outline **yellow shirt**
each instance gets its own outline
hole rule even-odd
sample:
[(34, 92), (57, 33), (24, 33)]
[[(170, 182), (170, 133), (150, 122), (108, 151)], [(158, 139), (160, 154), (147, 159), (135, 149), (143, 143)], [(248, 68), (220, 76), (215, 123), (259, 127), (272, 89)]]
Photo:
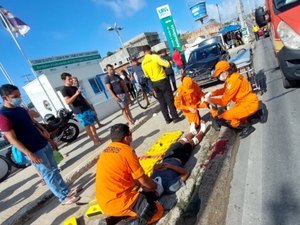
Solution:
[(164, 72), (164, 67), (166, 68), (170, 67), (170, 66), (169, 62), (163, 59), (159, 56), (155, 54), (146, 54), (142, 62), (142, 68), (146, 77), (149, 77), (152, 82), (155, 82), (166, 78), (167, 77), (165, 71)]

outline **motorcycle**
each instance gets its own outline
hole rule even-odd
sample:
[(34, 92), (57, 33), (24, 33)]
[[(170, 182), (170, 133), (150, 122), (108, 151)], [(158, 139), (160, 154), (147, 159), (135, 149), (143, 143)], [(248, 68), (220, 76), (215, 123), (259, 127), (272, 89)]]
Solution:
[(76, 121), (77, 123), (77, 120), (73, 114), (73, 112), (65, 109), (59, 109), (57, 113), (57, 117), (56, 117), (52, 114), (46, 114), (44, 120), (45, 118), (46, 123), (41, 123), (42, 126), (49, 132), (50, 136), (50, 138), (58, 142), (60, 141), (70, 143), (77, 139), (77, 138), (79, 134), (79, 128), (74, 122), (70, 122), (70, 120)]
[[(70, 143), (77, 139), (77, 138), (79, 134), (79, 128), (74, 122), (78, 122), (77, 121), (77, 120), (73, 114), (73, 112), (65, 109), (61, 109), (57, 111), (57, 116), (56, 118), (53, 114), (49, 114), (45, 115), (44, 119), (46, 123), (40, 123), (48, 132), (50, 134), (50, 138), (56, 142), (61, 142), (59, 141)], [(30, 165), (30, 162), (22, 164), (17, 163), (14, 158), (12, 152), (11, 148), (6, 152), (6, 157), (14, 167), (19, 168), (25, 168)], [(69, 122), (71, 121), (75, 121), (73, 122)]]

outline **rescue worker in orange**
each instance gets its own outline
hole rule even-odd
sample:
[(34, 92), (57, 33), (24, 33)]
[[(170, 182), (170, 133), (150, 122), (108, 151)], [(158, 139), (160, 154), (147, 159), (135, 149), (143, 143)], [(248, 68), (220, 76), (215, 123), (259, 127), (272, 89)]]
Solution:
[[(114, 220), (114, 224), (126, 217), (132, 217), (133, 222), (140, 222), (137, 224), (150, 224), (159, 220), (162, 216), (164, 210), (162, 206), (157, 200), (157, 193), (161, 193), (160, 189), (162, 188), (146, 175), (140, 164), (137, 156), (134, 150), (130, 145), (132, 141), (132, 134), (127, 124), (116, 124), (111, 127), (110, 133), (112, 142), (101, 154), (97, 162), (96, 177), (96, 198), (98, 203), (105, 214), (111, 215)], [(139, 186), (143, 188), (143, 192), (138, 192)]]
[[(214, 73), (212, 76), (220, 80), (225, 82), (224, 87), (218, 90), (213, 91), (206, 94), (204, 100), (205, 101), (213, 105), (224, 107), (226, 107), (232, 100), (235, 104), (231, 109), (227, 110), (211, 110), (212, 117), (216, 118), (215, 122), (220, 125), (228, 125), (233, 128), (237, 128), (241, 132), (239, 137), (244, 138), (251, 134), (255, 129), (252, 125), (248, 123), (247, 118), (257, 112), (259, 108), (259, 100), (257, 96), (253, 93), (251, 85), (247, 78), (238, 73), (235, 65), (230, 63), (226, 61), (221, 61), (216, 64)], [(221, 94), (221, 98), (216, 98), (213, 96), (220, 96)]]
[(175, 107), (179, 110), (181, 110), (187, 119), (190, 125), (190, 132), (194, 134), (194, 135), (198, 133), (196, 129), (200, 127), (201, 124), (201, 131), (204, 132), (206, 127), (205, 122), (201, 121), (201, 118), (197, 109), (199, 108), (203, 108), (207, 107), (207, 103), (201, 103), (201, 100), (204, 96), (204, 94), (199, 86), (190, 77), (186, 76), (185, 76), (182, 81), (182, 85), (178, 87), (174, 102)]

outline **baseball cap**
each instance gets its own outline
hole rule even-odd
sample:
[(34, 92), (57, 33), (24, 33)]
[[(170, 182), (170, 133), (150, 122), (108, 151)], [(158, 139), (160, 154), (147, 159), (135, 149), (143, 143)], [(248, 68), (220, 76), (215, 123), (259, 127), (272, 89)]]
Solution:
[(228, 70), (230, 67), (230, 63), (226, 61), (222, 60), (223, 61), (219, 61), (216, 65), (215, 67), (215, 71), (212, 75), (212, 77), (216, 78), (224, 71)]

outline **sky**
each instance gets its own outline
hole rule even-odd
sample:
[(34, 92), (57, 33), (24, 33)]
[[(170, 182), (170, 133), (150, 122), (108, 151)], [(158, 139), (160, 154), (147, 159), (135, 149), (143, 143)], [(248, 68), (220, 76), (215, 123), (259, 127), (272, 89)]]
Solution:
[[(101, 56), (105, 56), (108, 51), (114, 51), (121, 46), (116, 33), (107, 31), (107, 27), (111, 26), (116, 22), (119, 26), (124, 28), (120, 33), (123, 43), (143, 32), (158, 32), (161, 38), (163, 35), (163, 31), (156, 12), (156, 8), (165, 4), (169, 4), (178, 33), (192, 31), (201, 27), (200, 22), (194, 22), (188, 6), (197, 1), (193, 0), (94, 0), (61, 0), (57, 1), (45, 0), (28, 0), (24, 1), (16, 0), (0, 0), (0, 5), (30, 26), (30, 30), (25, 37), (22, 36), (16, 37), (27, 58), (31, 60), (36, 59), (82, 52), (89, 51), (98, 50)], [(28, 74), (30, 79), (34, 78), (27, 62), (16, 46), (10, 35), (0, 23), (0, 62), (10, 76), (15, 85), (22, 89)], [(206, 0), (206, 4), (208, 15), (207, 21), (211, 19), (219, 20), (216, 4), (220, 5), (219, 6), (221, 17), (223, 22), (232, 18), (236, 17), (236, 0)], [(258, 5), (262, 5), (265, 0), (243, 0), (245, 11), (253, 10)], [(0, 85), (8, 83), (0, 71)]]

